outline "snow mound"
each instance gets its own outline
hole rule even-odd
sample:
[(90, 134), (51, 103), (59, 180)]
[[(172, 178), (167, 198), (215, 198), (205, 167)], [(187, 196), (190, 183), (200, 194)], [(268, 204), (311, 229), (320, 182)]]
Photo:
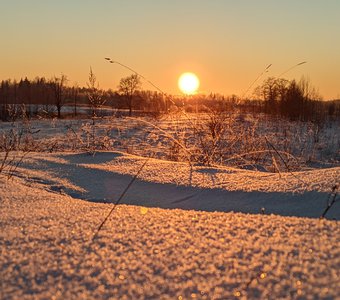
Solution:
[[(277, 174), (223, 167), (192, 166), (187, 163), (179, 163), (153, 159), (149, 159), (140, 174), (123, 199), (123, 203), (150, 207), (187, 209), (192, 210), (230, 212), (259, 213), (318, 218), (325, 209), (332, 187), (339, 182), (340, 174), (340, 168), (319, 169), (302, 172)], [(85, 153), (34, 154), (21, 166), (20, 177), (23, 173), (31, 182), (44, 184), (47, 189), (65, 193), (75, 198), (97, 202), (115, 202), (146, 160), (146, 158), (115, 152), (99, 152), (92, 155)], [(340, 219), (340, 202), (338, 200), (326, 216), (331, 219)]]
[[(37, 170), (34, 179), (13, 177), (10, 181), (0, 177), (0, 299), (238, 299), (338, 299), (340, 295), (339, 281), (340, 277), (340, 229), (338, 221), (268, 215), (257, 215), (172, 209), (148, 208), (141, 206), (119, 205), (92, 244), (90, 241), (96, 229), (113, 205), (73, 199), (62, 191), (52, 191), (36, 180), (38, 175), (48, 174)], [(61, 155), (48, 157), (43, 159), (36, 157), (30, 163), (38, 169), (49, 166), (49, 172), (55, 171), (74, 184), (86, 189), (108, 179), (121, 180), (125, 184), (123, 172), (102, 170), (88, 178), (85, 170), (92, 172), (98, 169), (90, 168), (91, 161), (82, 166), (81, 156)], [(119, 156), (120, 162), (125, 159), (131, 160), (130, 169), (137, 168), (138, 158)], [(111, 169), (113, 164), (111, 158), (102, 162), (104, 168)], [(129, 199), (135, 198), (136, 203), (142, 194), (131, 193)], [(146, 178), (140, 184), (145, 187), (151, 184)], [(83, 194), (96, 196), (94, 190)], [(209, 197), (205, 202), (216, 201)], [(158, 190), (160, 197), (166, 194)], [(70, 163), (71, 158), (80, 160)], [(174, 185), (174, 191), (180, 188)]]

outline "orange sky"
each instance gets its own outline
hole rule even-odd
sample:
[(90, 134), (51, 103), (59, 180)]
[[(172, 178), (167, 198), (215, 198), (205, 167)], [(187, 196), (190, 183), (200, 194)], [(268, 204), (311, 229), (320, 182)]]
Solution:
[[(321, 1), (315, 0), (286, 1), (264, 0), (255, 1), (207, 0), (138, 1), (108, 0), (97, 1), (81, 0), (58, 1), (42, 0), (12, 0), (2, 3), (0, 14), (0, 26), (2, 30), (2, 37), (0, 63), (0, 79), (41, 76), (50, 77), (54, 75), (67, 74), (71, 84), (78, 82), (81, 86), (86, 83), (91, 65), (102, 87), (116, 89), (121, 77), (131, 75), (130, 71), (118, 65), (108, 63), (103, 59), (107, 56), (129, 66), (142, 74), (167, 93), (179, 94), (177, 80), (181, 73), (188, 71), (196, 73), (201, 80), (200, 92), (209, 93), (211, 92), (242, 95), (268, 64), (273, 64), (269, 71), (257, 83), (269, 76), (276, 76), (303, 60), (308, 63), (293, 69), (284, 76), (288, 79), (298, 79), (302, 76), (308, 77), (325, 99), (340, 98), (340, 42), (337, 37), (340, 26), (340, 1), (334, 0)], [(142, 87), (149, 90), (154, 88), (145, 82)]]

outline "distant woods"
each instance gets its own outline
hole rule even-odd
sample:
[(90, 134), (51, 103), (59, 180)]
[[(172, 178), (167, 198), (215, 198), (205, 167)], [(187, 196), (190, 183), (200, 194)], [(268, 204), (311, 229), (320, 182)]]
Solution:
[(128, 106), (129, 112), (129, 116), (133, 115), (132, 114), (133, 105), (133, 101), (138, 90), (140, 90), (141, 86), (141, 81), (138, 75), (136, 74), (132, 74), (132, 75), (121, 79), (120, 82), (119, 86), (119, 90), (118, 90), (121, 95), (123, 95), (126, 101), (126, 105)]
[(49, 79), (38, 77), (32, 80), (25, 78), (18, 81), (9, 79), (0, 81), (0, 121), (12, 121), (24, 114), (29, 118), (33, 116), (48, 117), (75, 117), (80, 116), (96, 117), (105, 115), (105, 111), (112, 114), (112, 110), (125, 110), (131, 116), (133, 112), (159, 114), (171, 111), (184, 110), (188, 112), (231, 111), (254, 114), (263, 113), (269, 116), (280, 117), (293, 120), (320, 122), (328, 118), (340, 119), (340, 100), (323, 101), (309, 81), (303, 78), (299, 81), (270, 77), (255, 89), (252, 96), (242, 100), (236, 96), (227, 97), (219, 94), (195, 95), (188, 97), (167, 95), (157, 92), (142, 89), (142, 82), (140, 76), (133, 74), (121, 79), (115, 90), (102, 90), (91, 67), (86, 87), (80, 87), (76, 84), (71, 85), (66, 75), (56, 76)]
[(339, 106), (340, 102), (338, 101), (324, 102), (318, 92), (311, 85), (309, 81), (303, 77), (298, 83), (296, 80), (289, 81), (281, 78), (270, 77), (255, 89), (254, 96), (262, 102), (262, 108), (265, 113), (283, 117), (291, 120), (310, 121), (321, 121), (327, 115), (336, 115), (340, 116)]
[(101, 89), (95, 75), (91, 68), (90, 70), (86, 87), (80, 87), (76, 84), (70, 86), (68, 78), (65, 75), (55, 76), (49, 79), (42, 77), (37, 77), (32, 80), (25, 78), (18, 81), (9, 79), (0, 81), (0, 120), (5, 121), (11, 121), (22, 115), (22, 109), (28, 118), (33, 116), (52, 117), (63, 118), (61, 117), (84, 116), (97, 117), (103, 114), (105, 109), (110, 109), (121, 110), (128, 109), (131, 115), (133, 110), (151, 112), (155, 111), (160, 112), (167, 110), (166, 100), (163, 94), (158, 92), (141, 90), (141, 83), (140, 78), (136, 75), (132, 75), (122, 79), (120, 83), (117, 87), (117, 91)]

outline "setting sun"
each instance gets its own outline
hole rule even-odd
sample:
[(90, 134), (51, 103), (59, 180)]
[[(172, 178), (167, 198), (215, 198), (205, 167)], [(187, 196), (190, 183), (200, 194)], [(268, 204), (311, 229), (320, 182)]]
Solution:
[(181, 75), (178, 81), (178, 85), (180, 90), (185, 94), (189, 94), (187, 95), (193, 94), (196, 92), (199, 87), (199, 83), (200, 84), (198, 77), (193, 73), (187, 72)]

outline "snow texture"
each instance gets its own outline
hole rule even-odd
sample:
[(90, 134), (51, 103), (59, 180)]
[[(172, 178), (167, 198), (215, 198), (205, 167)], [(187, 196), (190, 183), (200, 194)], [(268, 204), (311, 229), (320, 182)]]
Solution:
[[(340, 168), (318, 169), (309, 171), (289, 173), (268, 173), (224, 167), (191, 166), (187, 163), (178, 163), (149, 158), (138, 179), (131, 187), (124, 198), (124, 203), (152, 207), (189, 209), (209, 211), (231, 211), (249, 213), (261, 213), (264, 209), (267, 214), (276, 214), (288, 216), (313, 217), (318, 219), (327, 205), (327, 200), (333, 186), (339, 183), (340, 173)], [(50, 155), (38, 153), (30, 155), (30, 159), (25, 161), (20, 170), (20, 176), (26, 175), (30, 181), (45, 184), (46, 188), (55, 191), (62, 191), (73, 197), (98, 202), (115, 202), (146, 159), (117, 152), (98, 152), (93, 155), (86, 153), (62, 153)], [(340, 219), (340, 201), (338, 201), (326, 216), (331, 219)]]
[[(339, 221), (317, 219), (324, 209), (331, 185), (339, 178), (339, 168), (328, 169), (281, 175), (228, 168), (210, 168), (150, 159), (138, 178), (92, 243), (92, 238), (98, 227), (112, 207), (111, 203), (117, 199), (145, 159), (116, 152), (100, 152), (93, 156), (86, 154), (31, 154), (10, 181), (0, 176), (0, 299), (270, 299), (340, 299), (340, 234)], [(329, 212), (329, 218), (339, 218), (339, 202)], [(265, 214), (259, 214), (263, 206)]]

